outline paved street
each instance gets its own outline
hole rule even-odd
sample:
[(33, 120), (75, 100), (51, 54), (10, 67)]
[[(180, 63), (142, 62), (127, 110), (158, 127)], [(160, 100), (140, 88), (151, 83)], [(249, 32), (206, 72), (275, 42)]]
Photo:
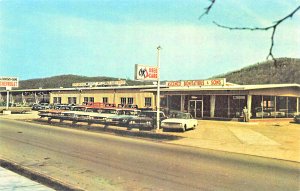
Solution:
[(9, 159), (29, 168), (67, 183), (88, 190), (300, 190), (299, 182), (300, 178), (299, 163), (248, 156), (182, 146), (121, 137), (54, 127), (46, 125), (40, 125), (4, 119), (0, 119), (0, 147), (1, 158)]

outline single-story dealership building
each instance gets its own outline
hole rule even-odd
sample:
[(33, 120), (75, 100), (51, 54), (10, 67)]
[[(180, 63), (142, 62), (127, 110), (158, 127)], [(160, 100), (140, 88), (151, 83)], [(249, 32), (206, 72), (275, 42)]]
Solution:
[[(167, 82), (160, 87), (161, 108), (167, 112), (174, 111), (182, 111), (189, 112), (198, 119), (205, 118), (221, 118), (228, 119), (241, 117), (243, 110), (246, 106), (248, 114), (252, 118), (285, 118), (292, 117), (299, 113), (300, 104), (299, 100), (300, 96), (300, 84), (273, 84), (251, 85), (239, 85), (226, 82), (226, 79), (213, 79), (211, 80), (198, 80), (176, 81)], [(140, 108), (156, 108), (156, 85), (132, 86), (119, 86), (99, 87), (78, 87), (66, 88), (42, 89), (10, 90), (10, 102), (19, 103), (29, 103), (48, 102), (52, 104), (81, 104), (84, 102), (96, 102), (122, 104), (136, 104)], [(0, 102), (5, 102), (6, 98), (6, 91), (0, 91)]]

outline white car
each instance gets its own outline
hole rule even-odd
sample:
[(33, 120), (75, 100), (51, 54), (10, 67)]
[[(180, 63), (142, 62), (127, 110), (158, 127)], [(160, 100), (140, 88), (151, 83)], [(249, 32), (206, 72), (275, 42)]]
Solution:
[(185, 131), (188, 129), (195, 129), (198, 125), (198, 121), (192, 117), (193, 116), (189, 113), (185, 113), (179, 112), (171, 115), (171, 117), (162, 121), (161, 126), (163, 129), (164, 132), (167, 129), (180, 129), (184, 132)]

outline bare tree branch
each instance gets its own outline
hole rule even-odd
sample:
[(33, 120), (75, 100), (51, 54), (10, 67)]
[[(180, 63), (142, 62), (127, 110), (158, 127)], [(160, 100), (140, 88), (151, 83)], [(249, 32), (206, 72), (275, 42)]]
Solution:
[(274, 22), (274, 25), (273, 25), (266, 27), (231, 27), (219, 24), (217, 22), (213, 21), (213, 23), (219, 27), (231, 30), (249, 30), (254, 31), (259, 30), (263, 30), (268, 31), (266, 30), (272, 29), (271, 40), (271, 45), (269, 51), (269, 52), (266, 59), (268, 59), (270, 56), (274, 62), (275, 66), (277, 66), (277, 63), (272, 51), (273, 51), (274, 43), (274, 38), (276, 31), (277, 27), (283, 22), (289, 18), (292, 18), (295, 13), (300, 9), (300, 7), (299, 5), (296, 9), (289, 14), (283, 18), (279, 20)]
[(203, 10), (205, 10), (205, 12), (199, 17), (199, 21), (204, 15), (208, 15), (208, 14), (213, 6), (216, 0), (210, 0), (211, 2), (211, 4)]

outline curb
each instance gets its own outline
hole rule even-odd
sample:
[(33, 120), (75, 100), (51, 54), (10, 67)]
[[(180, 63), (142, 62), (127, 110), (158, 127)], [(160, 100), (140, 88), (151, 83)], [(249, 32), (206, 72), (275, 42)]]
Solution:
[(17, 164), (15, 162), (3, 159), (0, 158), (0, 166), (6, 169), (14, 172), (31, 180), (39, 183), (44, 185), (48, 187), (56, 190), (73, 191), (83, 191), (83, 189), (75, 187), (71, 185), (67, 184), (48, 176), (32, 170)]
[(24, 120), (27, 122), (41, 123), (49, 125), (53, 125), (59, 127), (74, 129), (83, 130), (94, 132), (104, 132), (121, 136), (134, 137), (156, 140), (164, 141), (165, 140), (177, 140), (183, 138), (182, 136), (173, 135), (167, 134), (156, 133), (151, 131), (141, 131), (127, 130), (125, 126), (124, 129), (122, 129), (112, 128), (115, 126), (104, 126), (106, 125), (100, 126), (93, 126), (78, 124), (74, 125), (67, 123), (53, 122), (49, 123), (46, 121), (42, 119), (36, 119), (28, 121)]

